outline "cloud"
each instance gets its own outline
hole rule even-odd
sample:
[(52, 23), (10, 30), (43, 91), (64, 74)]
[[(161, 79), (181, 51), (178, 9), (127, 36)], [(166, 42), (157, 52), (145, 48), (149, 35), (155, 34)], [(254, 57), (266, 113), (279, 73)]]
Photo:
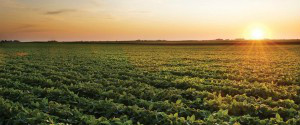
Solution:
[(16, 33), (22, 32), (20, 33), (26, 33), (39, 32), (46, 32), (50, 30), (44, 29), (24, 29), (22, 30), (16, 31)]
[(36, 27), (35, 25), (31, 24), (24, 24), (16, 28), (17, 30), (28, 29)]
[(47, 15), (56, 15), (66, 13), (73, 12), (77, 10), (71, 9), (60, 9), (62, 10), (48, 11), (44, 13)]
[(7, 8), (9, 10), (17, 10), (19, 11), (21, 10), (24, 11), (22, 10), (29, 11), (27, 10), (32, 11), (37, 11), (41, 10), (41, 8), (35, 7), (28, 5), (23, 2), (15, 0), (0, 0), (0, 8)]
[(14, 0), (0, 0), (0, 4), (1, 2), (0, 7), (3, 8), (13, 8), (17, 9), (24, 8), (24, 7), (25, 6), (20, 3)]
[(31, 24), (23, 24), (19, 26), (15, 28), (16, 29), (12, 32), (15, 33), (22, 33), (37, 32), (45, 32), (49, 30), (47, 30), (42, 28), (37, 25)]

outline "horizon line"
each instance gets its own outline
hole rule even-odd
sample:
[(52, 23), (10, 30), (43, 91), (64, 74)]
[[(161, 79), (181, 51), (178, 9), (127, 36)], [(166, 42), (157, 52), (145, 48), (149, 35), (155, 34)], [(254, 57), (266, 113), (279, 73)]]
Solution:
[(300, 40), (299, 38), (289, 38), (271, 39), (266, 38), (264, 39), (247, 39), (243, 38), (229, 39), (225, 39), (220, 38), (216, 39), (184, 39), (180, 40), (162, 39), (144, 39), (126, 40), (27, 40), (9, 39), (1, 39), (0, 41), (11, 41), (28, 42), (131, 42), (135, 41), (136, 42), (141, 41), (139, 42), (155, 41), (159, 42), (166, 41), (164, 42), (173, 41), (258, 41), (275, 40)]

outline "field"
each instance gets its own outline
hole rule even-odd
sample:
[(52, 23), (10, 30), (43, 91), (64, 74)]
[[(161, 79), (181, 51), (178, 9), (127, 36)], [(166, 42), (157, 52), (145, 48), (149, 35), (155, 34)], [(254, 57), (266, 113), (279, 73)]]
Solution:
[(169, 124), (240, 125), (264, 125), (283, 124), (300, 125), (300, 45), (266, 45), (262, 43), (254, 43), (247, 45), (200, 45), (196, 46), (180, 45), (146, 45), (79, 43), (2, 43), (0, 47), (0, 124), (114, 124)]

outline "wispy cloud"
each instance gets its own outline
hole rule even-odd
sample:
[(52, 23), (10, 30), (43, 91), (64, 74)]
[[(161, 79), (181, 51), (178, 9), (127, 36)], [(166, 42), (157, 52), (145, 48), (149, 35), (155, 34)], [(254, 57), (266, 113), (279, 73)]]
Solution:
[(14, 0), (0, 0), (1, 4), (0, 3), (0, 7), (9, 8), (19, 9), (20, 8), (25, 8), (23, 7), (25, 6), (20, 3)]
[(42, 28), (37, 25), (31, 24), (23, 24), (19, 26), (14, 29), (13, 33), (22, 33), (37, 32), (45, 32), (49, 30), (47, 29)]
[(61, 14), (65, 13), (74, 12), (77, 10), (71, 9), (60, 9), (62, 10), (48, 11), (43, 14), (50, 15), (55, 15)]
[(30, 6), (26, 4), (23, 2), (16, 0), (0, 0), (0, 4), (1, 2), (0, 7), (3, 8), (7, 8), (9, 10), (16, 10), (21, 11), (19, 10), (26, 11), (37, 11), (41, 10), (41, 8), (33, 6)]
[(16, 28), (18, 30), (26, 29), (35, 28), (36, 26), (32, 24), (24, 24)]
[(50, 30), (46, 29), (24, 29), (22, 30), (16, 31), (18, 34), (19, 32), (26, 33), (39, 32), (46, 32)]

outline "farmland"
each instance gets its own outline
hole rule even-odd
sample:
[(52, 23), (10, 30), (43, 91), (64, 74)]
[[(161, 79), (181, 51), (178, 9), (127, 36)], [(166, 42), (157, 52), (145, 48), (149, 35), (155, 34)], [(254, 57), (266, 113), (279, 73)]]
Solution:
[(181, 45), (146, 45), (79, 43), (2, 43), (0, 47), (0, 124), (126, 124), (202, 124), (206, 125), (217, 124), (241, 124), (245, 125), (250, 124), (283, 124), (300, 125), (300, 45), (268, 45), (256, 43), (245, 45), (201, 45), (197, 46)]

